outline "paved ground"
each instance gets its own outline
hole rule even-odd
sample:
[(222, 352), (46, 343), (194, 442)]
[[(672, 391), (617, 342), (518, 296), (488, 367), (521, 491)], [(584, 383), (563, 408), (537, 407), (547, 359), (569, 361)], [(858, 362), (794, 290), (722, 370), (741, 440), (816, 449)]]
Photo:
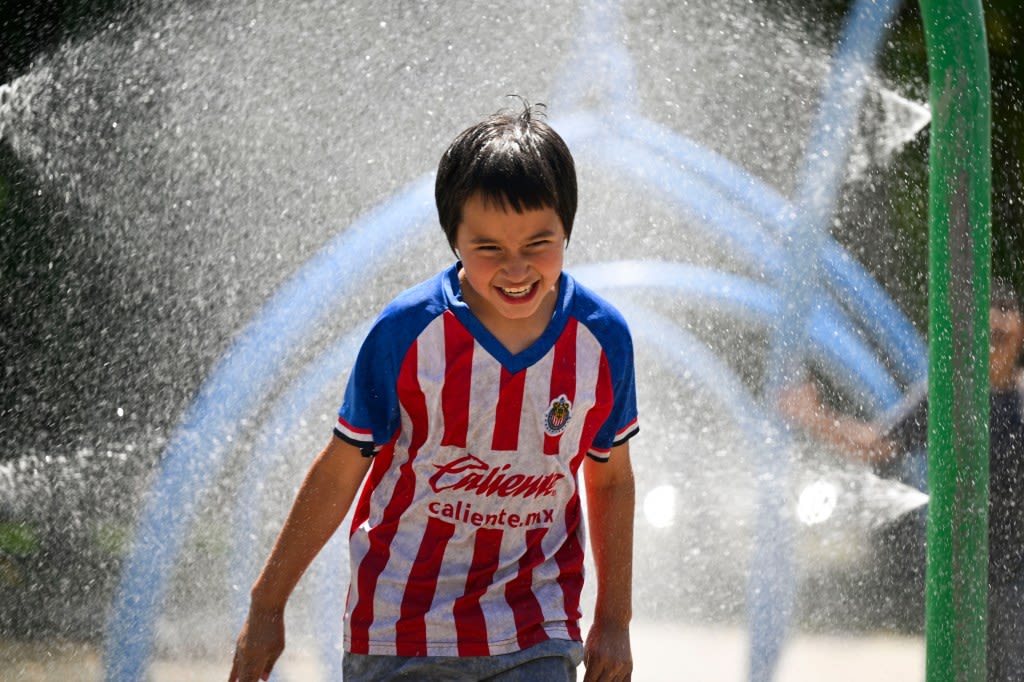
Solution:
[[(924, 652), (922, 638), (890, 635), (830, 636), (797, 634), (788, 643), (775, 682), (860, 682), (874, 679), (889, 682), (921, 682), (924, 678)], [(746, 669), (746, 634), (739, 629), (641, 623), (634, 627), (635, 682), (743, 682)], [(102, 679), (98, 654), (92, 647), (74, 644), (34, 644), (0, 643), (0, 682), (97, 682)], [(226, 661), (156, 661), (151, 670), (151, 682), (225, 682), (228, 671)], [(283, 660), (281, 670), (286, 680), (314, 681), (321, 676), (311, 661), (293, 653)]]

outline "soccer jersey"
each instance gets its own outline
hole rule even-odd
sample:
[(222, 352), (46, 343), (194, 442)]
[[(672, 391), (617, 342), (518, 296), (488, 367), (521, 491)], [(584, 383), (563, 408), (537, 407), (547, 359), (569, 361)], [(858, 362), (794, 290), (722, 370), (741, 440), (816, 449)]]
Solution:
[(638, 431), (632, 344), (625, 322), (614, 309), (563, 272), (553, 317), (540, 339), (519, 354), (510, 354), (462, 302), (457, 265), (399, 296), (381, 313), (360, 350), (347, 387), (335, 434), (376, 457), (355, 509), (350, 537), (351, 580), (345, 622), (345, 647), (355, 654), (469, 656), (508, 653), (554, 638), (581, 640), (579, 625), (585, 533), (576, 475), (585, 456), (606, 461), (613, 449)]

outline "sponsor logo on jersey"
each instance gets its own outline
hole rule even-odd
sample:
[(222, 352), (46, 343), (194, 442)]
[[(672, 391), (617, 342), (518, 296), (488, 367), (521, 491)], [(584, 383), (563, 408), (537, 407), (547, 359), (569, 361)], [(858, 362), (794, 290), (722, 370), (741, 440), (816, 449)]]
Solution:
[(536, 475), (511, 472), (511, 463), (493, 467), (471, 453), (466, 455), (444, 465), (434, 465), (437, 471), (429, 480), (432, 489), (438, 493), (445, 491), (463, 491), (486, 497), (496, 496), (503, 498), (507, 497), (536, 498), (555, 495), (557, 484), (566, 475), (558, 472)]
[(553, 437), (562, 433), (565, 429), (571, 417), (572, 406), (566, 395), (563, 394), (552, 400), (546, 413), (544, 428), (546, 434)]
[(555, 510), (550, 508), (516, 513), (503, 509), (496, 512), (482, 513), (474, 510), (471, 503), (460, 500), (455, 503), (445, 503), (438, 501), (432, 501), (428, 506), (428, 511), (432, 516), (446, 520), (471, 524), (478, 527), (496, 527), (519, 528), (535, 526), (552, 526), (555, 521)]

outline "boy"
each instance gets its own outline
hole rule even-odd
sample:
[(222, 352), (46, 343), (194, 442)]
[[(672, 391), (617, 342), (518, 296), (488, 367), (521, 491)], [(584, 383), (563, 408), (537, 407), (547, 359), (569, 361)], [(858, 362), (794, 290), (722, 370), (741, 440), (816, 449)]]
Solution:
[[(305, 569), (343, 520), (367, 472), (369, 476), (356, 505), (350, 536), (351, 585), (345, 613), (344, 680), (576, 680), (575, 666), (585, 659), (586, 681), (630, 679), (631, 566), (634, 488), (627, 441), (638, 431), (631, 338), (621, 315), (562, 271), (564, 249), (570, 237), (577, 203), (574, 162), (563, 140), (526, 104), (519, 115), (499, 113), (459, 134), (440, 160), (434, 192), (441, 226), (459, 261), (436, 277), (400, 295), (380, 315), (357, 357), (332, 439), (311, 466), (266, 565), (252, 588), (250, 612), (238, 640), (230, 681), (266, 678), (284, 646), (283, 612), (286, 600)], [(577, 473), (583, 467), (590, 531), (597, 574), (597, 603), (585, 648), (579, 629), (584, 537)]]

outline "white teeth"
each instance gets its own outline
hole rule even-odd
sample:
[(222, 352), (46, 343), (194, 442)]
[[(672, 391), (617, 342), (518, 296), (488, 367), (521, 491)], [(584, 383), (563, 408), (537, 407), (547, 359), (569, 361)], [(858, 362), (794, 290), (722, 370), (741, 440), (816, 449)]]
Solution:
[(516, 289), (506, 288), (502, 287), (501, 289), (504, 294), (510, 297), (522, 297), (529, 293), (532, 288), (532, 285), (521, 288), (514, 288)]

